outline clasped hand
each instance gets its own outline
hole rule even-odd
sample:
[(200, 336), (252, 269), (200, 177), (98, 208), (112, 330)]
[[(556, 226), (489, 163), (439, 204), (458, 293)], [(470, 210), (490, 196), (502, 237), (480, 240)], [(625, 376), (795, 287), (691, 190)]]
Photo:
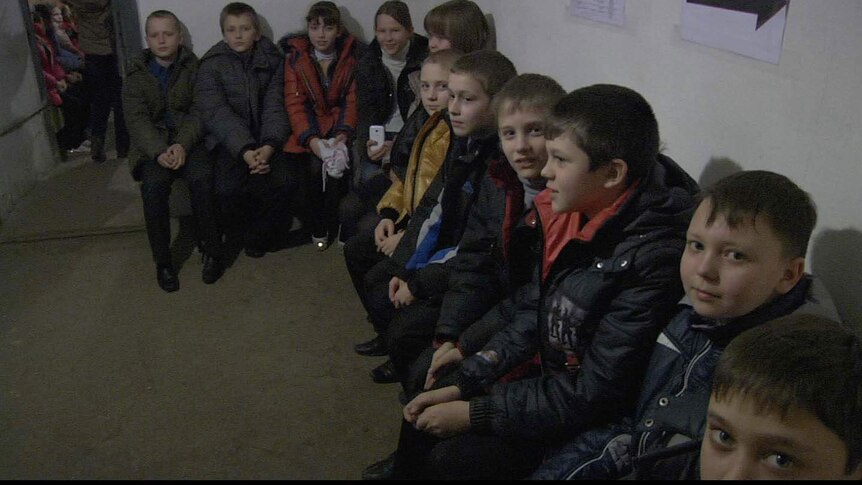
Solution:
[(397, 277), (393, 277), (390, 281), (389, 286), (389, 298), (396, 309), (408, 306), (417, 300), (409, 289), (407, 282)]
[(459, 388), (454, 385), (439, 389), (421, 393), (405, 406), (403, 413), (404, 419), (413, 425), (417, 430), (425, 432), (439, 438), (446, 438), (464, 433), (470, 429), (469, 402), (461, 400), (461, 393)]
[(269, 164), (269, 160), (275, 150), (269, 145), (264, 145), (255, 150), (248, 150), (242, 155), (245, 162), (249, 167), (249, 174), (265, 174), (271, 172), (271, 167)]
[(182, 145), (178, 144), (173, 144), (157, 157), (157, 163), (162, 166), (169, 169), (176, 170), (180, 169), (186, 163), (186, 152)]

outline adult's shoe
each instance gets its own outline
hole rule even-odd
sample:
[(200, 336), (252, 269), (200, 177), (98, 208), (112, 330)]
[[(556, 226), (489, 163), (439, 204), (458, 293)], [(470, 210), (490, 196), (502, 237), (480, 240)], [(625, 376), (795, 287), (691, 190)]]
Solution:
[(395, 453), (393, 452), (385, 458), (365, 468), (362, 473), (362, 480), (389, 480), (394, 478), (395, 460)]
[(101, 163), (106, 161), (106, 156), (104, 148), (105, 144), (104, 136), (91, 136), (91, 157), (94, 163)]
[(399, 382), (393, 363), (390, 358), (387, 361), (373, 369), (370, 374), (374, 382), (383, 384)]
[(379, 335), (368, 341), (354, 345), (354, 349), (359, 355), (368, 356), (384, 356), (388, 355), (388, 349), (384, 337)]
[(202, 281), (206, 284), (214, 284), (224, 273), (224, 267), (220, 259), (205, 254), (203, 258)]
[(177, 291), (179, 288), (179, 282), (178, 277), (174, 269), (169, 266), (157, 266), (157, 281), (162, 290), (169, 293)]

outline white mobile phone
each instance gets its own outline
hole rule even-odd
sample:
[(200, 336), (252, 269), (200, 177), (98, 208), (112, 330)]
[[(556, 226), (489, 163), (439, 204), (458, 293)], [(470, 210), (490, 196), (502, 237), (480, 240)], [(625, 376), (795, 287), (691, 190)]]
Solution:
[(378, 149), (382, 147), (385, 141), (385, 134), (384, 127), (380, 125), (372, 125), (369, 129), (369, 139), (374, 141), (378, 144), (373, 148)]

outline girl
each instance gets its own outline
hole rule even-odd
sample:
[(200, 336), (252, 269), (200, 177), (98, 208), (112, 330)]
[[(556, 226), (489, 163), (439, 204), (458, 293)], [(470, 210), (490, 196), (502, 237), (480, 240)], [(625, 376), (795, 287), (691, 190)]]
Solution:
[(343, 27), (338, 8), (331, 1), (321, 1), (312, 5), (306, 18), (308, 29), (306, 33), (286, 36), (279, 43), (286, 55), (285, 70), (285, 103), (293, 132), (284, 147), (293, 167), (299, 171), (299, 186), (297, 192), (298, 215), (304, 228), (311, 228), (312, 241), (320, 252), (325, 250), (338, 235), (338, 204), (345, 192), (347, 179), (343, 174), (347, 167), (347, 145), (355, 130), (357, 119), (354, 73), (357, 62), (356, 51), (358, 41)]
[(372, 125), (384, 125), (387, 140), (392, 140), (401, 129), (411, 113), (418, 104), (419, 72), (422, 62), (428, 54), (428, 39), (414, 32), (408, 5), (399, 0), (389, 0), (382, 4), (375, 15), (375, 37), (366, 53), (360, 60), (357, 70), (357, 101), (359, 117), (357, 140), (361, 162), (358, 172), (357, 182), (363, 184), (377, 172), (383, 160), (388, 160), (388, 151), (392, 144), (388, 142), (383, 147), (373, 147), (373, 143), (368, 138), (368, 128)]

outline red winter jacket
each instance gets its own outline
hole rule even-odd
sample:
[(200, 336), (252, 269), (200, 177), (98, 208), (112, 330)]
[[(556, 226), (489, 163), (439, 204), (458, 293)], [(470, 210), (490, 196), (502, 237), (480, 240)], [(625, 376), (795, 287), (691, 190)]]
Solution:
[(65, 81), (66, 76), (65, 72), (59, 63), (58, 57), (54, 51), (50, 41), (48, 39), (43, 26), (39, 24), (34, 24), (34, 30), (36, 34), (36, 43), (39, 53), (46, 85), (48, 97), (54, 106), (59, 106), (63, 104), (63, 101), (57, 86), (60, 81)]
[(313, 48), (307, 36), (303, 34), (283, 38), (279, 43), (286, 55), (285, 70), (285, 105), (289, 116), (292, 132), (290, 137), (284, 146), (284, 151), (290, 153), (310, 153), (309, 142), (314, 138), (331, 138), (343, 133), (352, 139), (357, 123), (356, 95), (354, 76), (357, 60), (354, 51), (357, 42), (351, 34), (344, 34), (336, 41), (337, 57), (328, 91), (323, 89), (318, 68), (312, 54)]

